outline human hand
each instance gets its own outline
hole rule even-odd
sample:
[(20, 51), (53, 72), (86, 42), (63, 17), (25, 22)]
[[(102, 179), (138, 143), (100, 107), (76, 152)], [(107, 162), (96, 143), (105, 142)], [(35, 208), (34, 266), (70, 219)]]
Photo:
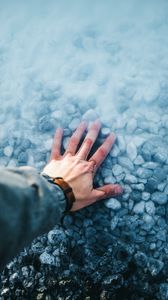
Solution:
[(70, 139), (65, 153), (61, 156), (61, 147), (63, 132), (63, 128), (58, 128), (55, 134), (50, 158), (49, 162), (44, 168), (42, 172), (53, 178), (56, 177), (62, 177), (71, 187), (75, 196), (76, 200), (73, 204), (71, 211), (76, 211), (82, 208), (92, 204), (100, 200), (108, 198), (120, 194), (123, 190), (121, 186), (117, 184), (107, 184), (101, 187), (94, 189), (93, 186), (93, 179), (96, 172), (110, 151), (115, 141), (115, 135), (112, 133), (107, 137), (103, 143), (89, 160), (86, 160), (92, 147), (99, 133), (101, 126), (100, 120), (96, 120), (91, 126), (80, 148), (76, 154), (76, 152), (78, 145), (83, 134), (87, 127), (87, 122), (81, 122), (79, 126), (73, 134)]

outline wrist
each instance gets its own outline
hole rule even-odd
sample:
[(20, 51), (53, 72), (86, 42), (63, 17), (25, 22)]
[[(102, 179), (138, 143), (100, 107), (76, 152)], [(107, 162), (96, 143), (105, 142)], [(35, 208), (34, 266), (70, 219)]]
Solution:
[(48, 175), (44, 173), (41, 173), (42, 177), (43, 175), (47, 180), (53, 184), (55, 184), (59, 186), (62, 190), (64, 193), (66, 200), (66, 207), (65, 212), (66, 212), (70, 211), (73, 205), (73, 204), (76, 200), (72, 189), (70, 185), (61, 177), (51, 177)]

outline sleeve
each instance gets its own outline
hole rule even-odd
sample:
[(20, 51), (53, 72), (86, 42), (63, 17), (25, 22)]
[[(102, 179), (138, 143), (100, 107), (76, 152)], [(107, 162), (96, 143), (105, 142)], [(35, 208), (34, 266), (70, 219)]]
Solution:
[(11, 168), (0, 167), (0, 271), (5, 266), (7, 262), (15, 256), (22, 248), (26, 246), (36, 237), (50, 230), (54, 225), (60, 221), (64, 213), (66, 205), (66, 198), (61, 188), (48, 182), (34, 167), (23, 166)]

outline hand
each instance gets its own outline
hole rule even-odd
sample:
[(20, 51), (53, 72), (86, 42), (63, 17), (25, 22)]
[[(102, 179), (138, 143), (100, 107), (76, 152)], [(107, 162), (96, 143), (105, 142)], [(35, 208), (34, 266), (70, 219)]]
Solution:
[(45, 167), (42, 172), (46, 173), (49, 177), (62, 177), (71, 187), (75, 196), (76, 200), (72, 206), (71, 211), (76, 211), (82, 208), (92, 204), (99, 200), (111, 197), (121, 193), (123, 191), (121, 186), (117, 184), (108, 184), (98, 188), (93, 189), (93, 178), (97, 170), (106, 157), (110, 151), (115, 141), (115, 137), (113, 133), (108, 136), (103, 143), (89, 160), (86, 160), (92, 147), (97, 137), (101, 127), (101, 124), (99, 120), (96, 120), (91, 126), (80, 148), (76, 154), (76, 152), (78, 145), (83, 134), (87, 127), (86, 122), (82, 122), (70, 138), (69, 143), (65, 152), (62, 156), (60, 153), (63, 133), (63, 129), (59, 127), (56, 131), (54, 139), (50, 158), (49, 162)]

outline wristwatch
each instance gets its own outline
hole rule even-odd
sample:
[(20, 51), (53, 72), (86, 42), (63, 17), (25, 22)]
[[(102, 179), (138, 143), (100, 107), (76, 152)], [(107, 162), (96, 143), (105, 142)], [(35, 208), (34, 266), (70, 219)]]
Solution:
[(72, 208), (73, 204), (76, 200), (72, 189), (66, 181), (61, 177), (55, 177), (53, 178), (44, 173), (41, 173), (41, 175), (45, 177), (47, 180), (53, 184), (55, 184), (59, 186), (63, 191), (66, 198), (66, 207), (65, 212), (71, 211), (69, 210)]

